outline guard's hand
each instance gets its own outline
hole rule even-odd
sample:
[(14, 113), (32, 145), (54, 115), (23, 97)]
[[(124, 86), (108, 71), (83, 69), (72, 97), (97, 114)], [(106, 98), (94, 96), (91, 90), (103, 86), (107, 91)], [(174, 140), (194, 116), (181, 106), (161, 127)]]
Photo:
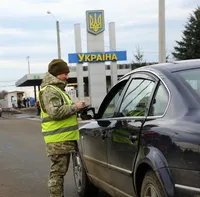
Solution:
[(81, 101), (77, 103), (76, 106), (78, 109), (83, 109), (85, 106), (85, 102), (83, 101)]

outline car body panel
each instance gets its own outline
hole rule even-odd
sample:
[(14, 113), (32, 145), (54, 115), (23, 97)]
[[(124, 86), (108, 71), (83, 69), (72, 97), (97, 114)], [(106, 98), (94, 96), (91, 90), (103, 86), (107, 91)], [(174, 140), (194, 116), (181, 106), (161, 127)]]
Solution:
[[(98, 125), (98, 122), (94, 122), (90, 125), (89, 129), (87, 126), (87, 130), (81, 129), (81, 135), (82, 151), (82, 155), (86, 169), (88, 169), (88, 175), (91, 180), (94, 181), (96, 177), (103, 182), (109, 183), (110, 181), (109, 171), (107, 165), (107, 145), (106, 141), (101, 140), (101, 136), (103, 132), (104, 132), (102, 127)], [(96, 148), (91, 148), (91, 147), (95, 147)]]
[[(184, 197), (189, 196), (193, 197), (200, 194), (199, 184), (200, 180), (200, 96), (185, 82), (175, 72), (185, 69), (200, 68), (200, 60), (194, 61), (187, 61), (142, 67), (134, 70), (121, 78), (121, 80), (130, 77), (121, 94), (115, 109), (114, 117), (103, 118), (97, 115), (95, 120), (88, 124), (81, 127), (81, 144), (79, 141), (79, 146), (89, 176), (95, 184), (113, 196), (139, 196), (139, 192), (137, 176), (138, 171), (142, 165), (149, 168), (143, 170), (152, 169), (156, 174), (162, 186), (169, 197)], [(150, 97), (149, 110), (147, 114), (141, 117), (120, 117), (119, 110), (127, 89), (133, 77), (144, 77), (145, 75), (155, 79), (155, 86)], [(168, 95), (168, 101), (165, 111), (160, 116), (149, 115), (151, 110), (150, 106), (154, 104), (156, 93), (161, 84), (164, 86)], [(108, 97), (102, 103), (100, 108), (106, 108), (105, 103), (109, 101)]]
[(119, 120), (115, 120), (115, 128), (108, 132), (108, 141), (107, 139), (108, 144), (108, 166), (111, 172), (111, 176), (116, 178), (112, 180), (112, 185), (122, 191), (129, 195), (133, 196), (135, 193), (133, 187), (133, 178), (132, 174), (133, 168), (133, 164), (136, 158), (138, 150), (138, 140), (140, 129), (142, 125), (143, 120), (139, 121), (132, 120), (126, 121), (128, 120), (123, 120), (117, 119)]
[(3, 112), (1, 105), (0, 106), (0, 118), (2, 116), (2, 112)]

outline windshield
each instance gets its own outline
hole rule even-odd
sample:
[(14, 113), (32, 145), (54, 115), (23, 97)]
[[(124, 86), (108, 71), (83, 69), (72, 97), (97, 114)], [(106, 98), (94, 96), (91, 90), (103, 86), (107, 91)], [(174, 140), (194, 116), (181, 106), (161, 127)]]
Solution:
[(176, 73), (179, 74), (185, 82), (186, 81), (196, 92), (196, 94), (197, 92), (199, 96), (200, 94), (200, 67), (199, 69), (195, 69), (180, 71)]

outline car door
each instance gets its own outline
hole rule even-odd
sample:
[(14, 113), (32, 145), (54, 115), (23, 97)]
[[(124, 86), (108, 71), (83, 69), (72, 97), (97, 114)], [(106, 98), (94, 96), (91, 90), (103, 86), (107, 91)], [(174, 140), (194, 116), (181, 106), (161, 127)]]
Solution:
[(113, 117), (116, 110), (116, 106), (123, 90), (129, 78), (127, 77), (112, 88), (107, 95), (103, 101), (101, 105), (97, 114), (97, 119), (92, 122), (81, 129), (81, 141), (83, 149), (83, 153), (84, 161), (89, 177), (100, 187), (107, 191), (108, 189), (107, 184), (110, 184), (110, 179), (107, 162), (107, 140), (106, 135), (107, 137), (107, 131), (112, 127), (113, 127), (111, 122), (107, 121), (110, 117)]
[(137, 155), (140, 130), (147, 114), (153, 92), (154, 92), (157, 82), (157, 81), (153, 76), (145, 74), (134, 74), (127, 89), (124, 94), (118, 109), (116, 122), (115, 125), (115, 129), (109, 130), (107, 139), (108, 157), (108, 165), (112, 179), (112, 185), (116, 191), (116, 196), (135, 196), (133, 188), (132, 175), (134, 162)]

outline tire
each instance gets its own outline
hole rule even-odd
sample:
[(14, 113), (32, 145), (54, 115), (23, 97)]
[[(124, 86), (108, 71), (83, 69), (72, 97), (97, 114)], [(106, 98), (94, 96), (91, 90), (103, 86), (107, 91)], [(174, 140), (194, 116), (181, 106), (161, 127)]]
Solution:
[(73, 161), (73, 172), (74, 180), (78, 195), (81, 197), (94, 197), (98, 195), (99, 191), (99, 189), (92, 184), (88, 178), (86, 173), (85, 169), (81, 160), (80, 154), (77, 152), (72, 155)]
[(148, 171), (145, 176), (143, 182), (142, 181), (141, 193), (140, 197), (167, 197), (167, 196), (161, 184), (156, 175), (153, 171)]

